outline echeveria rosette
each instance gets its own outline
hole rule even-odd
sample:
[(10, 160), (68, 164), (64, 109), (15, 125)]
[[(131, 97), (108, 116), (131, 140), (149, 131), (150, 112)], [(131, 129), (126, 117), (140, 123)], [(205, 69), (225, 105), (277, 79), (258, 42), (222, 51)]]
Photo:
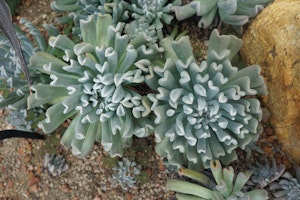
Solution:
[(69, 117), (73, 120), (65, 132), (60, 142), (68, 147), (72, 147), (72, 152), (79, 157), (87, 155), (91, 148), (95, 140), (100, 141), (106, 151), (109, 151), (111, 156), (122, 155), (123, 147), (131, 144), (133, 136), (142, 137), (146, 137), (153, 131), (152, 122), (147, 116), (150, 112), (149, 101), (146, 96), (143, 96), (134, 91), (134, 86), (143, 83), (145, 79), (142, 70), (137, 67), (145, 67), (152, 62), (146, 58), (155, 57), (155, 54), (159, 55), (160, 48), (151, 49), (142, 44), (148, 42), (142, 38), (130, 40), (128, 35), (121, 35), (123, 24), (113, 25), (112, 17), (109, 15), (99, 15), (97, 19), (93, 16), (81, 21), (81, 30), (83, 42), (75, 44), (64, 35), (60, 35), (55, 38), (50, 38), (49, 44), (54, 47), (64, 50), (65, 54), (63, 57), (64, 61), (45, 53), (39, 53), (33, 56), (31, 60), (31, 67), (39, 69), (44, 73), (49, 74), (52, 81), (49, 86), (40, 84), (31, 87), (36, 92), (28, 98), (29, 107), (34, 107), (46, 103), (53, 104), (46, 112), (46, 119), (39, 124), (45, 133), (51, 133)]
[(247, 164), (248, 168), (252, 171), (253, 171), (253, 174), (248, 184), (250, 187), (263, 188), (267, 186), (271, 183), (277, 180), (284, 172), (286, 168), (283, 164), (277, 165), (274, 158), (272, 159), (272, 163), (266, 158), (262, 159), (258, 159), (254, 165)]
[(60, 1), (55, 1), (51, 3), (51, 9), (55, 11), (68, 12), (68, 15), (61, 17), (57, 18), (57, 21), (62, 24), (69, 23), (73, 20), (73, 34), (80, 34), (80, 19), (87, 19), (89, 15), (93, 15), (97, 16), (99, 14), (109, 14), (113, 16), (114, 25), (119, 22), (127, 20), (129, 18), (128, 11), (124, 9), (123, 4), (123, 0), (58, 0)]
[(210, 167), (211, 169), (210, 176), (214, 178), (212, 180), (206, 173), (202, 173), (191, 169), (183, 168), (179, 169), (179, 174), (186, 177), (194, 181), (192, 182), (181, 180), (169, 179), (166, 186), (167, 190), (171, 190), (176, 192), (176, 196), (178, 200), (196, 200), (194, 199), (203, 200), (244, 200), (248, 199), (257, 200), (265, 200), (269, 199), (267, 191), (262, 189), (248, 190), (244, 193), (243, 188), (244, 186), (249, 179), (252, 173), (251, 171), (240, 172), (236, 175), (233, 168), (231, 166), (222, 169), (221, 163), (218, 160), (210, 162)]
[(293, 177), (289, 172), (285, 172), (277, 181), (273, 182), (269, 185), (270, 192), (273, 196), (272, 200), (299, 200), (300, 196), (300, 167), (298, 166), (295, 167), (296, 173), (296, 177)]
[(57, 154), (52, 154), (46, 153), (45, 155), (43, 168), (48, 170), (48, 171), (53, 177), (61, 175), (64, 172), (68, 170), (69, 167), (67, 163), (66, 162), (65, 158), (61, 155)]
[(260, 70), (259, 66), (252, 66), (239, 70), (231, 65), (230, 59), (234, 56), (241, 47), (242, 41), (233, 35), (223, 36), (219, 36), (216, 29), (212, 33), (209, 41), (207, 59), (198, 64), (192, 55), (192, 49), (187, 37), (182, 37), (177, 41), (167, 38), (162, 41), (162, 46), (165, 50), (165, 55), (167, 59), (164, 66), (157, 66), (150, 68), (150, 73), (147, 77), (147, 84), (153, 89), (157, 89), (158, 94), (149, 94), (149, 98), (153, 101), (152, 109), (156, 116), (155, 122), (157, 125), (155, 129), (155, 134), (157, 143), (156, 150), (159, 155), (168, 159), (169, 163), (178, 166), (184, 165), (194, 169), (198, 169), (203, 167), (208, 168), (211, 160), (221, 159), (222, 163), (226, 164), (236, 159), (236, 153), (235, 149), (239, 147), (243, 149), (252, 141), (256, 141), (262, 128), (259, 123), (262, 113), (259, 100), (255, 99), (253, 95), (266, 94), (266, 88), (263, 79), (259, 74)]
[(172, 11), (170, 10), (171, 6), (180, 6), (181, 4), (181, 0), (173, 0), (172, 3), (169, 3), (168, 0), (131, 0), (130, 3), (124, 3), (125, 7), (129, 10), (129, 15), (130, 15), (136, 20), (143, 20), (150, 24), (150, 25), (154, 25), (156, 29), (162, 29), (163, 27), (163, 23), (170, 24), (173, 18), (174, 18), (172, 15)]
[(131, 161), (127, 158), (124, 158), (120, 161), (118, 161), (117, 167), (112, 168), (112, 169), (114, 172), (112, 179), (113, 178), (111, 183), (116, 187), (118, 185), (119, 185), (123, 188), (121, 189), (128, 190), (129, 188), (133, 188), (136, 187), (136, 179), (135, 181), (136, 176), (140, 175), (141, 171), (141, 165), (138, 165), (135, 161)]
[(243, 25), (247, 23), (249, 19), (255, 17), (268, 3), (273, 0), (194, 0), (189, 3), (181, 6), (173, 6), (171, 9), (175, 12), (177, 20), (183, 20), (190, 17), (194, 15), (200, 16), (201, 18), (198, 24), (199, 28), (206, 28), (210, 26), (213, 22), (218, 12), (220, 17), (223, 22), (230, 25), (239, 33), (243, 33)]
[(146, 38), (150, 46), (156, 43), (158, 39), (159, 32), (156, 30), (154, 25), (151, 25), (144, 20), (142, 19), (138, 20), (135, 20), (127, 24), (126, 25), (124, 32), (129, 35), (131, 39), (137, 38), (141, 37)]

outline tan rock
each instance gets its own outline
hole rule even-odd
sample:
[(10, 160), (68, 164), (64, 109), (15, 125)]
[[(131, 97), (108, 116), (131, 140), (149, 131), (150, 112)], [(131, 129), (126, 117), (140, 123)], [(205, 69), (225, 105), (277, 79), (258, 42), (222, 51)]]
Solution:
[(296, 161), (300, 164), (300, 0), (277, 0), (262, 11), (255, 19), (243, 36), (244, 44), (241, 53), (244, 60), (249, 64), (259, 64), (262, 68), (262, 74), (265, 78), (269, 93), (263, 100), (271, 112), (271, 122), (275, 129), (278, 138), (283, 145), (284, 150), (288, 151)]

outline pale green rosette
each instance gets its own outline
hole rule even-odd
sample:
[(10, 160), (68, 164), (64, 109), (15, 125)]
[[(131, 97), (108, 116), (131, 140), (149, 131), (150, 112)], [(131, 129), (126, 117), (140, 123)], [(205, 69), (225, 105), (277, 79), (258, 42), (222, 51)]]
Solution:
[[(211, 171), (210, 176), (207, 176), (207, 173), (203, 173), (193, 170), (185, 168), (180, 169), (179, 174), (185, 177), (189, 178), (194, 181), (192, 182), (181, 180), (173, 179), (167, 180), (167, 190), (171, 190), (176, 192), (176, 196), (178, 200), (247, 200), (265, 200), (269, 199), (267, 190), (261, 189), (257, 189), (244, 191), (243, 188), (253, 173), (249, 170), (244, 172), (235, 173), (233, 168), (230, 166), (226, 168), (222, 168), (221, 164), (218, 160), (216, 161), (211, 161), (210, 165)], [(209, 178), (213, 176), (213, 179)]]
[(289, 172), (285, 172), (277, 181), (273, 182), (269, 185), (270, 192), (273, 196), (272, 200), (298, 200), (300, 196), (300, 168), (297, 164), (297, 166), (295, 166), (295, 177), (292, 176)]
[(130, 0), (130, 3), (126, 3), (126, 1), (124, 1), (124, 7), (129, 11), (129, 15), (133, 17), (135, 20), (139, 21), (141, 20), (146, 22), (153, 26), (157, 29), (162, 29), (164, 25), (162, 24), (170, 24), (173, 18), (172, 12), (170, 8), (173, 6), (180, 6), (181, 4), (181, 0), (172, 0), (171, 2), (167, 0)]
[(239, 70), (231, 64), (230, 60), (238, 51), (241, 47), (242, 43), (240, 39), (232, 35), (226, 36), (219, 36), (218, 31), (214, 30), (209, 41), (207, 59), (198, 64), (192, 54), (192, 49), (187, 37), (182, 37), (177, 41), (167, 38), (162, 41), (162, 45), (165, 50), (165, 55), (167, 59), (164, 65), (151, 68), (147, 77), (147, 83), (153, 89), (157, 89), (158, 94), (149, 94), (149, 98), (153, 101), (152, 109), (156, 116), (155, 122), (157, 126), (155, 130), (155, 134), (157, 143), (156, 150), (159, 155), (167, 158), (170, 164), (175, 165), (179, 167), (183, 165), (193, 169), (208, 168), (211, 160), (220, 159), (223, 164), (227, 164), (236, 159), (236, 150), (238, 147), (243, 149), (251, 142), (257, 140), (262, 129), (259, 123), (261, 119), (262, 113), (259, 100), (253, 97), (255, 95), (266, 94), (266, 88), (263, 79), (260, 75), (260, 67), (256, 65)]
[(108, 15), (100, 15), (95, 19), (94, 15), (85, 20), (81, 20), (80, 24), (83, 42), (76, 44), (65, 36), (61, 35), (50, 39), (50, 45), (64, 51), (63, 61), (45, 52), (38, 53), (31, 58), (31, 67), (38, 69), (42, 72), (49, 75), (52, 81), (49, 85), (40, 84), (32, 86), (35, 93), (28, 98), (29, 107), (35, 107), (47, 103), (52, 105), (46, 112), (46, 119), (39, 124), (45, 133), (51, 133), (67, 119), (72, 119), (60, 142), (67, 147), (72, 147), (72, 152), (79, 157), (87, 155), (91, 149), (94, 141), (100, 141), (106, 151), (109, 151), (111, 156), (121, 156), (125, 146), (131, 145), (133, 136), (146, 137), (153, 131), (152, 121), (148, 116), (151, 111), (148, 98), (139, 94), (135, 86), (144, 82), (143, 71), (137, 67), (145, 67), (152, 62), (147, 59), (159, 54), (161, 50), (154, 44), (150, 49), (143, 44), (148, 42), (142, 37), (130, 40), (128, 35), (120, 35), (124, 24), (113, 25), (112, 17)]

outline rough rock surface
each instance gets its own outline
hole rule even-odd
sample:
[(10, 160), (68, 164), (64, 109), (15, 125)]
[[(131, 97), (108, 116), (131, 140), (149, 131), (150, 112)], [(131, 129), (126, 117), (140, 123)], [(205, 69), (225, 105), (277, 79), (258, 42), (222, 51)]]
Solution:
[(295, 160), (300, 164), (300, 75), (300, 0), (277, 0), (270, 5), (257, 16), (246, 32), (243, 37), (244, 45), (241, 53), (244, 60), (249, 64), (259, 64), (262, 68), (262, 74), (265, 78), (269, 93), (264, 99), (264, 102), (271, 112), (271, 122), (275, 129), (278, 138), (282, 143), (284, 150), (290, 153)]

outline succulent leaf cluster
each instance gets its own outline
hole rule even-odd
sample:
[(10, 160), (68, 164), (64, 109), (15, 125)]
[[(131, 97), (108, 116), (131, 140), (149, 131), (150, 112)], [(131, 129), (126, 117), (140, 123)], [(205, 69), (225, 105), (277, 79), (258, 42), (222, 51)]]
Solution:
[(137, 163), (126, 158), (124, 158), (120, 161), (118, 161), (118, 166), (113, 168), (112, 170), (114, 171), (112, 184), (116, 186), (116, 185), (120, 185), (124, 190), (127, 190), (136, 186), (136, 181), (135, 176), (139, 175), (141, 172), (141, 166), (137, 164)]
[(252, 1), (246, 0), (194, 0), (189, 3), (181, 6), (173, 6), (171, 9), (175, 12), (177, 20), (183, 20), (190, 17), (194, 15), (200, 16), (201, 18), (198, 24), (199, 28), (207, 28), (212, 24), (216, 17), (216, 15), (219, 15), (222, 21), (227, 24), (231, 25), (239, 34), (243, 32), (242, 26), (248, 22), (250, 17), (251, 18), (255, 17), (266, 5), (273, 0), (250, 0)]
[(27, 95), (28, 89), (27, 87), (25, 92), (21, 91), (23, 90), (18, 89), (14, 92), (9, 93), (8, 97), (4, 99), (4, 97), (0, 98), (0, 106), (4, 105), (3, 107), (7, 106), (8, 115), (5, 120), (15, 128), (13, 129), (29, 132), (34, 131), (38, 131), (38, 123), (45, 118), (44, 111), (43, 107), (39, 107), (31, 109), (27, 109), (26, 107), (28, 94)]
[(171, 20), (174, 18), (171, 14), (170, 6), (177, 6), (181, 5), (181, 0), (173, 0), (172, 4), (165, 0), (132, 0), (128, 2), (121, 0), (62, 0), (60, 1), (55, 1), (51, 3), (51, 8), (56, 11), (69, 12), (68, 16), (65, 16), (61, 18), (58, 18), (58, 21), (64, 23), (71, 19), (75, 22), (75, 26), (79, 26), (80, 19), (86, 19), (90, 15), (106, 14), (110, 14), (113, 16), (113, 20), (115, 24), (118, 22), (124, 21), (131, 17), (137, 20), (141, 20), (145, 21), (150, 24), (154, 24), (157, 29), (161, 29), (163, 26), (162, 22), (170, 25)]
[(268, 199), (268, 194), (266, 190), (260, 189), (243, 192), (243, 187), (250, 177), (252, 171), (240, 172), (236, 175), (232, 167), (230, 166), (227, 168), (222, 168), (222, 167), (219, 161), (211, 161), (210, 165), (211, 169), (211, 174), (213, 175), (213, 179), (203, 173), (199, 172), (189, 169), (185, 169), (181, 168), (179, 172), (182, 175), (189, 178), (195, 182), (183, 181), (185, 180), (169, 179), (167, 182), (167, 190), (171, 190), (176, 192), (176, 196), (178, 200), (190, 200), (194, 199), (213, 200), (229, 200), (234, 199), (241, 200), (248, 199), (263, 200)]
[(58, 176), (62, 174), (64, 172), (68, 170), (68, 164), (67, 164), (65, 159), (62, 155), (52, 154), (46, 153), (45, 155), (44, 162), (44, 166), (43, 164), (44, 169), (45, 169), (53, 176)]
[[(26, 83), (26, 80), (24, 80), (23, 73), (22, 69), (20, 65), (20, 62), (11, 46), (9, 41), (4, 35), (0, 33), (0, 56), (1, 54), (0, 61), (0, 75), (1, 79), (6, 80), (7, 84), (8, 87), (12, 88), (22, 86)], [(26, 60), (28, 62), (34, 48), (32, 43), (26, 35), (17, 27), (15, 27), (15, 30), (22, 47), (23, 53)]]
[[(27, 82), (24, 76), (19, 60), (13, 51), (7, 38), (0, 34), (0, 69), (1, 89), (3, 92), (0, 96), (0, 108), (8, 106), (10, 115), (8, 119), (18, 130), (25, 130), (36, 129), (35, 125), (36, 121), (41, 119), (41, 112), (44, 111), (40, 108), (27, 110), (27, 99), (29, 95), (29, 89), (26, 83)], [(29, 59), (35, 52), (44, 51), (55, 52), (55, 50), (49, 47), (42, 33), (30, 22), (22, 18), (20, 21), (26, 28), (30, 30), (29, 33), (33, 38), (34, 42), (22, 31), (16, 25), (15, 30), (20, 42), (24, 57), (27, 63), (29, 63)], [(36, 70), (29, 68), (29, 73), (34, 84), (35, 83), (49, 83), (49, 78)], [(50, 35), (55, 35), (59, 32), (56, 28), (51, 25), (45, 25), (46, 32)]]
[(91, 15), (105, 14), (109, 14), (113, 16), (113, 20), (114, 24), (127, 20), (129, 18), (128, 11), (124, 8), (123, 4), (124, 4), (123, 0), (56, 0), (51, 3), (52, 10), (57, 11), (64, 12), (68, 12), (68, 15), (61, 17), (57, 18), (57, 21), (62, 24), (71, 23), (73, 27), (73, 34), (80, 34), (80, 21), (81, 19), (85, 20)]
[(147, 39), (147, 40), (150, 46), (151, 45), (157, 42), (159, 38), (160, 33), (156, 30), (154, 25), (151, 25), (145, 21), (141, 19), (140, 20), (129, 22), (131, 23), (127, 24), (126, 25), (124, 32), (129, 35), (131, 39), (142, 37)]
[(153, 25), (157, 29), (162, 29), (163, 27), (163, 23), (168, 24), (170, 24), (173, 18), (175, 18), (171, 15), (172, 11), (170, 10), (171, 6), (180, 6), (181, 4), (181, 0), (174, 0), (170, 3), (166, 0), (130, 0), (130, 3), (125, 3), (125, 7), (130, 11), (129, 14), (132, 17), (137, 21), (141, 20), (145, 21), (151, 25)]
[(26, 109), (22, 109), (19, 111), (15, 111), (9, 110), (9, 113), (7, 119), (6, 117), (6, 121), (12, 125), (18, 130), (27, 131), (31, 131), (31, 123), (33, 122), (27, 121), (26, 122), (27, 111)]
[(149, 74), (146, 79), (147, 84), (153, 89), (158, 91), (158, 94), (148, 94), (149, 98), (153, 101), (152, 109), (156, 117), (154, 122), (156, 123), (155, 134), (157, 144), (156, 150), (159, 155), (167, 158), (170, 163), (179, 167), (185, 165), (192, 169), (208, 168), (211, 160), (221, 159), (222, 163), (226, 164), (236, 159), (236, 154), (235, 149), (239, 147), (243, 149), (252, 141), (256, 141), (262, 129), (259, 123), (261, 119), (262, 113), (259, 100), (253, 98), (253, 95), (266, 94), (266, 88), (263, 79), (259, 74), (260, 70), (259, 66), (250, 66), (240, 70), (232, 66), (230, 60), (237, 52), (241, 46), (241, 40), (232, 35), (224, 36), (220, 36), (217, 30), (214, 30), (209, 41), (207, 59), (198, 64), (192, 55), (192, 49), (187, 37), (182, 37), (176, 41), (169, 38), (164, 39), (161, 44), (165, 51), (166, 61), (163, 66), (156, 66), (149, 68)]
[(8, 116), (6, 119), (7, 122), (15, 127), (15, 129), (24, 131), (28, 131), (28, 132), (32, 131), (36, 131), (38, 127), (37, 126), (38, 122), (44, 118), (44, 112), (42, 108), (35, 108), (30, 110), (24, 109), (15, 110), (15, 109), (9, 106), (8, 107)]
[(133, 136), (142, 137), (148, 136), (153, 129), (152, 120), (148, 116), (151, 112), (148, 98), (139, 94), (133, 86), (143, 83), (145, 78), (140, 67), (145, 67), (151, 63), (150, 58), (160, 54), (161, 49), (154, 45), (150, 48), (143, 45), (148, 42), (142, 38), (138, 38), (130, 40), (128, 35), (120, 35), (124, 25), (113, 26), (111, 15), (100, 15), (95, 19), (94, 15), (81, 22), (81, 30), (83, 42), (76, 44), (64, 35), (60, 35), (50, 39), (49, 44), (54, 47), (63, 50), (65, 54), (62, 60), (44, 52), (38, 53), (31, 57), (31, 67), (49, 75), (52, 80), (51, 84), (39, 84), (31, 86), (34, 92), (28, 99), (29, 109), (46, 103), (53, 104), (46, 112), (46, 118), (38, 126), (46, 133), (51, 133), (68, 118), (72, 118), (72, 121), (61, 139), (61, 143), (68, 147), (72, 147), (72, 152), (78, 156), (85, 156), (90, 150), (95, 140), (100, 141), (106, 151), (109, 151), (112, 157), (122, 155), (123, 147), (130, 146)]
[[(1, 85), (6, 85), (7, 88), (20, 89), (24, 87), (26, 81), (18, 59), (12, 49), (10, 45), (9, 41), (4, 35), (0, 34), (0, 64), (0, 75), (1, 79), (7, 81)], [(19, 20), (29, 31), (30, 36), (33, 36), (34, 42), (29, 38), (26, 35), (19, 27), (15, 26), (15, 30), (21, 45), (22, 50), (26, 61), (28, 64), (30, 58), (35, 52), (42, 51), (55, 51), (49, 47), (45, 39), (41, 32), (30, 22), (24, 19)], [(32, 69), (28, 69), (33, 82), (45, 82), (47, 78), (40, 76), (40, 73)], [(51, 25), (45, 25), (46, 32), (50, 35), (58, 35), (58, 29)]]
[[(245, 199), (251, 197), (265, 199), (265, 190), (257, 190), (244, 193), (240, 191), (250, 176), (251, 172), (239, 173), (236, 178), (232, 168), (222, 170), (220, 162), (226, 165), (237, 158), (236, 148), (245, 149), (257, 140), (262, 129), (260, 122), (262, 114), (259, 100), (254, 96), (266, 94), (266, 88), (257, 65), (250, 66), (240, 70), (231, 64), (231, 60), (241, 48), (243, 41), (232, 35), (220, 36), (217, 30), (212, 31), (205, 60), (200, 63), (195, 59), (189, 39), (181, 34), (174, 40), (174, 32), (168, 37), (164, 37), (162, 27), (173, 19), (172, 9), (180, 20), (196, 14), (202, 18), (198, 25), (205, 27), (209, 26), (218, 14), (224, 22), (232, 25), (236, 30), (240, 30), (250, 17), (254, 17), (270, 0), (255, 0), (251, 2), (244, 0), (195, 0), (183, 7), (180, 0), (152, 0), (62, 0), (51, 3), (52, 10), (70, 12), (67, 16), (58, 19), (59, 23), (68, 23), (73, 29), (72, 36), (60, 35), (57, 29), (50, 25), (45, 27), (50, 36), (48, 43), (31, 23), (24, 21), (35, 41), (36, 46), (21, 32), (19, 37), (26, 53), (26, 59), (30, 61), (30, 72), (33, 82), (31, 95), (17, 63), (6, 41), (0, 43), (0, 51), (4, 56), (0, 74), (8, 87), (0, 99), (0, 107), (9, 106), (12, 111), (22, 111), (26, 113), (45, 108), (46, 112), (43, 119), (36, 117), (40, 120), (38, 127), (49, 134), (63, 124), (69, 123), (61, 139), (61, 144), (72, 149), (72, 153), (79, 157), (85, 157), (90, 151), (95, 141), (99, 141), (111, 157), (122, 156), (124, 147), (131, 146), (134, 137), (146, 137), (154, 132), (156, 140), (156, 150), (159, 155), (167, 160), (169, 164), (178, 168), (184, 166), (191, 169), (184, 172), (195, 174), (202, 185), (198, 193), (187, 193), (206, 199)], [(133, 187), (136, 182), (134, 176), (140, 174), (140, 167), (126, 158), (119, 162), (118, 173), (113, 177), (125, 189)], [(66, 170), (65, 161), (62, 157), (48, 154), (45, 159), (45, 167), (55, 176)], [(211, 168), (215, 181), (211, 180), (203, 174), (197, 174), (193, 169)], [(269, 166), (269, 170), (277, 172), (276, 166)], [(25, 120), (37, 115), (24, 116)], [(179, 183), (171, 180), (170, 185)]]
[(299, 200), (300, 198), (300, 167), (298, 166), (296, 166), (296, 178), (292, 176), (289, 172), (285, 172), (278, 180), (270, 184), (269, 187), (274, 198), (271, 199), (278, 200)]
[(283, 164), (277, 165), (274, 159), (272, 159), (272, 163), (266, 158), (264, 159), (256, 162), (255, 166), (252, 165), (248, 165), (248, 167), (253, 173), (250, 180), (249, 181), (248, 185), (255, 186), (253, 187), (263, 188), (267, 186), (271, 183), (275, 181), (279, 178), (281, 177), (281, 176), (285, 171), (285, 167)]

